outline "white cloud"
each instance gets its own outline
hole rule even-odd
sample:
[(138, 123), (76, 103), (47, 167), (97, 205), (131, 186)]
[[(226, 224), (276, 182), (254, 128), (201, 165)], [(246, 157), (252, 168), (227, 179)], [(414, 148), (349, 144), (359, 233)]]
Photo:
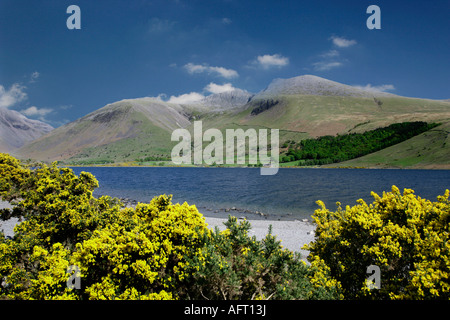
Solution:
[(314, 63), (313, 62), (314, 69), (317, 71), (327, 71), (337, 67), (343, 66), (341, 62), (333, 61), (331, 62), (322, 61)]
[(228, 79), (238, 77), (238, 73), (235, 70), (223, 68), (224, 67), (209, 67), (209, 70), (214, 73), (216, 73), (223, 77)]
[(191, 63), (189, 63), (184, 66), (184, 67), (190, 74), (206, 72), (208, 69), (208, 68), (202, 65), (198, 65)]
[(35, 106), (32, 106), (28, 108), (20, 111), (23, 114), (27, 116), (38, 116), (42, 118), (46, 115), (54, 111), (52, 110), (54, 109), (44, 108), (40, 108), (40, 109)]
[(50, 122), (44, 117), (48, 114), (53, 112), (55, 110), (48, 108), (37, 108), (36, 106), (32, 106), (24, 110), (18, 111), (28, 117), (31, 117), (39, 119), (41, 121), (46, 122)]
[(358, 85), (354, 85), (354, 87), (360, 89), (372, 92), (386, 92), (395, 90), (395, 89), (394, 85), (390, 84), (384, 84), (376, 86), (372, 86), (371, 84), (368, 84), (364, 86)]
[(344, 48), (349, 47), (356, 44), (357, 43), (356, 40), (349, 40), (342, 37), (331, 36), (333, 37), (329, 38), (332, 40), (333, 44), (337, 46), (337, 47)]
[(356, 40), (350, 40), (342, 37), (332, 36), (328, 39), (333, 41), (334, 46), (338, 48), (333, 48), (321, 54), (318, 54), (317, 57), (319, 61), (312, 63), (312, 65), (315, 71), (326, 71), (343, 66), (346, 60), (341, 58), (341, 53), (338, 49), (342, 48), (346, 48), (354, 45), (357, 43)]
[(289, 58), (285, 57), (279, 54), (270, 55), (266, 54), (266, 55), (259, 56), (257, 57), (255, 62), (259, 65), (265, 69), (268, 69), (272, 67), (281, 67), (285, 66), (289, 64)]
[(7, 108), (12, 106), (22, 101), (27, 99), (27, 95), (25, 92), (26, 87), (18, 83), (16, 83), (11, 86), (9, 90), (6, 90), (1, 84), (0, 87), (0, 107), (4, 107)]
[(32, 83), (37, 82), (35, 81), (39, 78), (40, 74), (40, 73), (36, 71), (34, 72), (30, 75), (30, 81), (28, 82)]
[(199, 93), (195, 92), (191, 92), (191, 93), (184, 94), (177, 96), (171, 96), (167, 102), (171, 103), (182, 104), (190, 104), (198, 102), (204, 98), (205, 98), (205, 96)]
[(215, 67), (209, 66), (205, 64), (201, 65), (197, 64), (189, 63), (184, 66), (188, 73), (192, 74), (197, 73), (201, 73), (206, 72), (211, 74), (215, 74), (224, 78), (229, 79), (234, 78), (239, 76), (239, 75), (236, 71), (231, 69), (227, 69), (223, 67)]
[(162, 93), (158, 94), (158, 96), (154, 97), (151, 98), (158, 100), (159, 101), (165, 101), (167, 97), (167, 95), (163, 93)]
[(325, 53), (320, 55), (320, 57), (327, 58), (333, 58), (339, 56), (339, 52), (337, 50), (333, 49)]
[[(152, 98), (162, 101), (166, 101), (169, 103), (180, 104), (194, 104), (199, 102), (206, 97), (204, 94), (196, 92), (192, 92), (183, 94), (176, 96), (172, 96), (167, 100), (165, 94), (160, 94), (156, 97)], [(221, 85), (212, 82), (203, 88), (203, 93), (217, 94), (231, 91), (237, 89), (230, 83), (226, 83)]]
[(235, 89), (232, 85), (231, 83), (226, 83), (222, 85), (219, 85), (211, 82), (211, 83), (207, 85), (204, 89), (205, 90), (214, 94), (226, 92), (231, 91)]

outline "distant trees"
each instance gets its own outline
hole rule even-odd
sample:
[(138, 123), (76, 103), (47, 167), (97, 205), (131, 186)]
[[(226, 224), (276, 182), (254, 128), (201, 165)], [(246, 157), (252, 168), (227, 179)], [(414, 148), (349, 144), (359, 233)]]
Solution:
[(170, 156), (158, 155), (154, 155), (152, 156), (148, 156), (144, 158), (136, 159), (137, 162), (141, 162), (158, 161), (171, 161), (171, 160)]
[(365, 132), (360, 134), (356, 133), (333, 136), (325, 136), (314, 139), (309, 139), (303, 140), (298, 144), (299, 148), (296, 149), (290, 146), (285, 156), (281, 157), (280, 162), (287, 162), (299, 160), (299, 166), (312, 165), (321, 165), (341, 162), (363, 156), (370, 153), (378, 151), (406, 140), (431, 129), (439, 125), (435, 123), (429, 124), (425, 122), (403, 122)]
[[(89, 160), (70, 161), (68, 163), (72, 165), (87, 165), (85, 166), (94, 165), (110, 164), (114, 163), (114, 161), (110, 159), (91, 159)], [(63, 163), (62, 161), (61, 163)]]

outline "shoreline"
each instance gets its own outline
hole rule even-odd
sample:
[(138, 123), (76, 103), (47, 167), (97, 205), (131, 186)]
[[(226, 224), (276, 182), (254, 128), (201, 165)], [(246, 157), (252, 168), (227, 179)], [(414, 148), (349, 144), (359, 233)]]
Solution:
[[(306, 261), (309, 251), (300, 249), (303, 245), (314, 241), (315, 230), (315, 226), (310, 223), (297, 220), (293, 221), (281, 221), (259, 220), (248, 220), (252, 226), (248, 234), (250, 237), (255, 236), (257, 240), (263, 239), (268, 233), (269, 225), (272, 225), (272, 235), (276, 236), (277, 240), (281, 241), (281, 245), (285, 248), (291, 251), (300, 253), (302, 260)], [(217, 226), (221, 231), (227, 229), (223, 223), (228, 219), (208, 217), (205, 216), (205, 220), (209, 227), (214, 230)], [(243, 220), (238, 218), (238, 222)]]
[[(202, 215), (206, 217), (215, 218), (221, 218), (227, 220), (229, 215), (235, 216), (236, 218), (240, 219), (244, 218), (248, 220), (255, 220), (278, 221), (295, 221), (310, 222), (310, 216), (301, 218), (295, 214), (289, 213), (276, 214), (264, 212), (257, 210), (239, 207), (231, 206), (225, 206), (227, 207), (211, 205), (206, 206), (193, 204)], [(118, 199), (123, 203), (125, 207), (134, 207), (140, 202), (134, 199), (126, 198), (119, 197)], [(94, 195), (99, 197), (104, 195)]]
[[(315, 226), (309, 222), (297, 220), (280, 220), (280, 221), (264, 219), (246, 219), (251, 223), (251, 228), (249, 231), (249, 236), (255, 236), (257, 240), (263, 239), (268, 233), (269, 225), (272, 225), (272, 234), (276, 236), (277, 240), (281, 240), (281, 244), (284, 248), (301, 253), (302, 260), (306, 261), (308, 251), (300, 249), (303, 245), (314, 240), (314, 236)], [(213, 230), (217, 227), (221, 230), (225, 230), (226, 228), (224, 224), (228, 219), (223, 217), (212, 217), (202, 213), (209, 228)], [(0, 220), (0, 230), (3, 230), (6, 237), (14, 237), (14, 227), (18, 222), (18, 218), (12, 218), (5, 221)], [(7, 208), (11, 208), (11, 206), (8, 202), (0, 200), (0, 209)], [(238, 222), (243, 220), (244, 217), (234, 214), (230, 214), (237, 217)]]
[[(285, 165), (287, 166), (280, 165), (277, 169), (344, 169), (367, 170), (446, 170), (444, 171), (450, 170), (450, 165), (444, 164), (429, 164), (423, 167), (410, 167), (388, 166), (377, 165), (361, 166), (353, 166), (349, 165), (337, 166), (333, 166), (333, 164), (326, 165), (304, 166)], [(253, 167), (233, 165), (229, 165), (223, 166), (219, 165), (215, 166), (201, 165), (150, 165), (132, 164), (134, 165), (117, 163), (118, 164), (88, 164), (84, 165), (66, 164), (58, 164), (59, 167), (81, 167), (85, 168), (94, 167), (104, 167), (113, 168), (117, 167), (126, 168), (198, 168), (240, 168), (259, 169), (262, 167)], [(48, 165), (51, 164), (44, 162)]]

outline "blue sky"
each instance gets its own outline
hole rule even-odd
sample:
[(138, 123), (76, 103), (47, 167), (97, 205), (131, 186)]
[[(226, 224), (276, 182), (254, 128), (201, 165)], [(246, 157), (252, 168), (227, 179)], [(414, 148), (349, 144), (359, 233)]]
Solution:
[[(55, 126), (74, 120), (109, 103), (123, 99), (150, 96), (172, 101), (186, 101), (232, 88), (240, 88), (255, 93), (263, 89), (275, 78), (286, 78), (307, 74), (312, 74), (342, 83), (386, 91), (405, 96), (438, 99), (450, 99), (450, 36), (450, 1), (383, 1), (377, 0), (331, 1), (275, 1), (217, 0), (201, 1), (173, 0), (157, 1), (135, 0), (73, 0), (69, 1), (0, 0), (0, 106), (23, 112), (31, 118), (43, 120)], [(370, 30), (366, 27), (367, 7), (374, 4), (381, 8), (381, 30)], [(66, 26), (68, 5), (77, 4), (81, 10), (81, 30), (69, 30)]]

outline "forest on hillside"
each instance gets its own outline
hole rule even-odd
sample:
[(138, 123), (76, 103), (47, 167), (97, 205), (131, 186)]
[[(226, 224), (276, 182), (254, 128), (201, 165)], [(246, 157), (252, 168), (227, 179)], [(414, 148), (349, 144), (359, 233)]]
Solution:
[(280, 162), (290, 162), (299, 160), (297, 165), (301, 166), (316, 165), (321, 165), (341, 162), (360, 157), (380, 150), (402, 142), (431, 129), (440, 124), (434, 123), (420, 122), (408, 122), (398, 123), (362, 133), (355, 133), (333, 136), (324, 136), (314, 139), (306, 139), (297, 143), (294, 141), (287, 141), (283, 146), (288, 149), (285, 155), (280, 158)]

